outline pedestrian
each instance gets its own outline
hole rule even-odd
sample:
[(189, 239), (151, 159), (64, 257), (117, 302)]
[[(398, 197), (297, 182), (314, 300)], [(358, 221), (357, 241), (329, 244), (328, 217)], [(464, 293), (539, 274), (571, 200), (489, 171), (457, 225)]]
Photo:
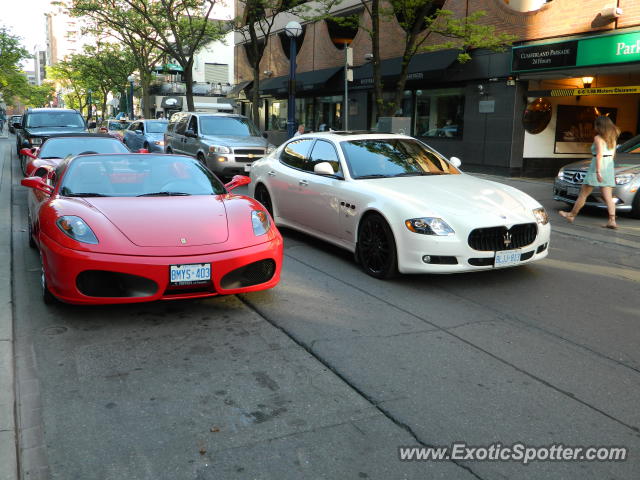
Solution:
[(305, 128), (304, 124), (300, 124), (298, 127), (297, 131), (295, 132), (294, 136), (298, 136), (304, 134), (305, 132)]
[(617, 139), (620, 131), (608, 116), (598, 116), (594, 123), (595, 137), (591, 146), (592, 158), (589, 168), (586, 174), (577, 199), (571, 211), (559, 211), (560, 215), (572, 224), (588, 197), (596, 186), (600, 188), (600, 192), (606, 204), (608, 212), (608, 223), (602, 226), (611, 229), (617, 229), (615, 206), (612, 196), (613, 187), (615, 187), (614, 157)]

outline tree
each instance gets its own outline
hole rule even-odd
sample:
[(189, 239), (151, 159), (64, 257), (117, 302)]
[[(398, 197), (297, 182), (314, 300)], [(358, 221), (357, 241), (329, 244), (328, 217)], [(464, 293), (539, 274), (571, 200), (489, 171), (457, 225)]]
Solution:
[(65, 90), (64, 97), (65, 103), (68, 107), (83, 111), (87, 104), (89, 90), (98, 90), (97, 86), (93, 78), (86, 76), (82, 70), (78, 61), (73, 59), (75, 55), (70, 58), (59, 62), (52, 66), (47, 68), (47, 77), (59, 84)]
[(0, 91), (6, 103), (11, 104), (28, 90), (29, 86), (27, 79), (20, 65), (20, 61), (30, 58), (29, 52), (21, 46), (20, 38), (11, 34), (10, 30), (3, 26), (0, 29)]
[(152, 79), (152, 71), (164, 53), (156, 47), (158, 32), (139, 15), (136, 10), (130, 8), (124, 0), (68, 0), (56, 3), (66, 8), (71, 16), (82, 17), (90, 21), (82, 31), (95, 35), (99, 38), (111, 37), (127, 48), (131, 52), (135, 67), (139, 71), (140, 84), (142, 91), (143, 114), (147, 118), (151, 117), (150, 102), (150, 87)]
[(21, 102), (27, 107), (46, 107), (53, 98), (55, 93), (55, 89), (53, 84), (46, 82), (41, 85), (29, 85), (26, 90), (20, 98)]
[[(379, 0), (360, 0), (371, 19), (371, 28), (367, 30), (372, 40), (374, 95), (374, 103), (382, 116), (394, 116), (401, 104), (407, 79), (410, 61), (416, 54), (431, 51), (454, 48), (459, 50), (458, 61), (463, 63), (471, 59), (469, 51), (478, 48), (482, 48), (501, 51), (516, 38), (510, 34), (496, 34), (494, 26), (480, 24), (479, 20), (487, 13), (481, 10), (464, 17), (457, 18), (451, 11), (439, 9), (445, 3), (441, 0), (388, 0), (389, 4), (381, 5)], [(381, 77), (380, 38), (380, 20), (387, 20), (395, 17), (405, 34), (403, 41), (404, 50), (402, 55), (400, 77), (396, 84), (393, 101), (385, 102), (383, 98), (384, 85)]]

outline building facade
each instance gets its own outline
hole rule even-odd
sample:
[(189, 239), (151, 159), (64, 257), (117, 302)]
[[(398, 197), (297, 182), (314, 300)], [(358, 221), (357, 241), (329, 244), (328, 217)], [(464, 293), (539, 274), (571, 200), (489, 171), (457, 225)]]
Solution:
[[(462, 16), (477, 10), (484, 10), (483, 23), (495, 26), (497, 32), (513, 34), (517, 40), (505, 52), (473, 51), (471, 61), (459, 64), (456, 51), (439, 51), (417, 55), (412, 60), (400, 115), (409, 118), (403, 130), (426, 141), (445, 155), (461, 157), (467, 169), (513, 175), (549, 176), (554, 174), (561, 165), (589, 156), (588, 147), (593, 137), (593, 117), (599, 113), (611, 115), (626, 136), (638, 134), (640, 86), (640, 2), (633, 0), (583, 0), (444, 0), (434, 4)], [(350, 130), (376, 128), (377, 120), (372, 104), (372, 70), (367, 61), (371, 52), (371, 40), (365, 29), (371, 22), (358, 0), (340, 3), (333, 15), (357, 14), (362, 27), (349, 32), (328, 20), (303, 23), (304, 33), (300, 38), (297, 58), (297, 122), (305, 124), (307, 130), (342, 129), (346, 114)], [(286, 139), (288, 44), (282, 30), (292, 16), (284, 15), (276, 21), (260, 66), (260, 126), (277, 142)], [(385, 17), (381, 31), (381, 66), (385, 90), (391, 95), (399, 71), (403, 32), (396, 19)], [(244, 111), (249, 112), (245, 91), (252, 88), (251, 70), (242, 36), (237, 34), (235, 52), (236, 73), (233, 92), (244, 104)], [(348, 107), (344, 105), (345, 48), (347, 44), (354, 50), (354, 79), (348, 83)], [(426, 42), (440, 43), (435, 37)]]

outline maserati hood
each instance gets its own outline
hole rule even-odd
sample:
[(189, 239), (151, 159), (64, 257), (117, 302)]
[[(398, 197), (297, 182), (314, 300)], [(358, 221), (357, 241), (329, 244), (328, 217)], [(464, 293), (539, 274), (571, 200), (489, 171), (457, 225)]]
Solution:
[(389, 199), (393, 199), (397, 207), (402, 207), (410, 216), (435, 216), (454, 223), (456, 219), (468, 224), (485, 225), (499, 225), (535, 222), (532, 210), (541, 206), (538, 202), (524, 193), (512, 187), (498, 183), (477, 178), (467, 174), (461, 175), (441, 175), (365, 180), (371, 188)]
[(104, 215), (112, 224), (134, 244), (141, 247), (180, 247), (197, 246), (224, 243), (228, 237), (227, 216), (224, 203), (215, 196), (199, 196), (190, 196), (118, 198), (114, 197), (104, 198), (86, 198), (85, 200)]

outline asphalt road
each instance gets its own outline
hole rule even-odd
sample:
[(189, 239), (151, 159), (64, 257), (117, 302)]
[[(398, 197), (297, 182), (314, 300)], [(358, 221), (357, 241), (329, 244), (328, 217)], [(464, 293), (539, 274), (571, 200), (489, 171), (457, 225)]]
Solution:
[[(202, 300), (108, 307), (44, 306), (39, 299), (37, 253), (27, 247), (25, 216), (26, 191), (16, 183), (20, 177), (14, 160), (13, 177), (13, 302), (22, 477), (64, 479), (434, 479), (636, 479), (640, 474), (640, 260), (640, 221), (622, 217), (616, 233), (598, 228), (607, 218), (600, 212), (588, 212), (570, 226), (552, 212), (553, 233), (549, 258), (537, 264), (508, 270), (444, 276), (406, 276), (390, 281), (377, 281), (361, 273), (349, 253), (285, 229), (285, 260), (281, 285), (267, 292)], [(398, 446), (446, 446), (459, 440), (474, 446), (505, 445), (628, 446), (629, 458), (623, 462), (501, 462), (479, 461), (400, 462)], [(502, 179), (534, 195), (550, 209), (560, 207), (550, 199), (550, 185), (536, 181)], [(0, 141), (0, 154), (8, 154), (7, 142)]]

